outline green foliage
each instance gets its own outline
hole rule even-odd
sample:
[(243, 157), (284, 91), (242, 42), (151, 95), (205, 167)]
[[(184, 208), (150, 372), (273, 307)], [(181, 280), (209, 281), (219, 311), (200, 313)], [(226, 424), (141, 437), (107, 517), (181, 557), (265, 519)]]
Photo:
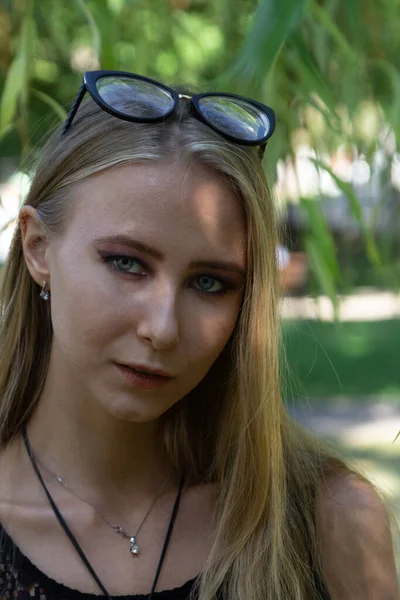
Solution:
[[(8, 70), (1, 101), (0, 116), (0, 139), (5, 133), (9, 132), (17, 111), (18, 103), (25, 118), (28, 110), (28, 100), (31, 69), (33, 57), (33, 51), (36, 35), (36, 25), (32, 15), (33, 4), (33, 0), (29, 0), (27, 10), (22, 21), (17, 46), (17, 50)], [(22, 134), (27, 144), (27, 134), (25, 126)], [(21, 122), (25, 125), (24, 121)]]
[(325, 164), (321, 161), (313, 160), (314, 164), (326, 171), (334, 180), (338, 187), (343, 193), (348, 198), (352, 215), (360, 226), (365, 238), (366, 248), (367, 255), (372, 265), (379, 267), (381, 264), (379, 253), (373, 234), (370, 228), (365, 224), (360, 203), (352, 185), (341, 179)]
[(336, 255), (336, 249), (330, 232), (317, 200), (306, 198), (301, 198), (301, 205), (303, 210), (306, 215), (306, 220), (309, 226), (304, 235), (305, 239), (305, 248), (308, 255), (311, 269), (313, 273), (319, 282), (322, 290), (331, 300), (336, 314), (338, 309), (338, 303), (336, 293), (337, 286), (341, 283), (341, 275)]
[[(336, 175), (329, 160), (342, 147), (354, 156), (363, 155), (373, 171), (375, 150), (382, 144), (382, 132), (390, 128), (397, 140), (400, 134), (400, 55), (398, 48), (400, 25), (397, 0), (259, 0), (85, 0), (55, 2), (51, 0), (15, 0), (0, 4), (0, 155), (21, 158), (36, 145), (52, 124), (63, 119), (80, 83), (82, 71), (99, 68), (128, 70), (160, 79), (170, 84), (184, 83), (200, 90), (225, 89), (256, 97), (276, 109), (278, 126), (266, 152), (265, 160), (271, 179), (275, 180), (277, 163), (295, 155), (300, 138), (313, 148), (318, 168), (329, 173), (346, 198), (365, 238), (366, 254), (372, 266), (385, 272), (374, 231), (376, 220), (366, 224), (359, 199), (352, 185)], [(326, 223), (318, 213), (318, 199), (301, 202), (307, 230), (305, 241), (312, 271), (320, 289), (334, 299), (340, 276), (335, 252)], [(396, 147), (386, 153), (389, 171)], [(383, 183), (383, 204), (387, 184)]]
[(337, 323), (313, 321), (284, 321), (283, 326), (283, 337), (287, 359), (293, 370), (290, 376), (292, 391), (309, 399), (324, 402), (330, 397), (343, 395), (359, 397), (361, 401), (371, 395), (392, 397), (398, 401), (400, 390), (400, 384), (398, 374), (398, 340), (400, 333), (400, 319), (374, 322), (347, 322)]
[(228, 80), (236, 80), (240, 83), (243, 78), (253, 93), (260, 93), (266, 73), (268, 73), (288, 36), (299, 25), (304, 11), (305, 0), (299, 0), (295, 3), (291, 0), (282, 0), (278, 3), (274, 0), (265, 0), (259, 4), (255, 13), (252, 25), (235, 62), (225, 75)]

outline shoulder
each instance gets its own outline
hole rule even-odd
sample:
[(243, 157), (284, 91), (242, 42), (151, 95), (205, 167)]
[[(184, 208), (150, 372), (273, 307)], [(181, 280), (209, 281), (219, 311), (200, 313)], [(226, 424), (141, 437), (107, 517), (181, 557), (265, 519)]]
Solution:
[(334, 600), (361, 600), (367, 598), (371, 600), (400, 600), (400, 595), (395, 564), (393, 542), (391, 535), (388, 512), (372, 485), (365, 481), (357, 479), (354, 475), (346, 475), (324, 482), (317, 495), (316, 525), (322, 563), (323, 574)]

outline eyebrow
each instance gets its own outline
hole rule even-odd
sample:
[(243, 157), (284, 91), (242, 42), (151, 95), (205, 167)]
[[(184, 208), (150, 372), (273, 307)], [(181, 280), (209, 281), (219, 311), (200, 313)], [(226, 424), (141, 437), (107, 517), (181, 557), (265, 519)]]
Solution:
[[(100, 244), (107, 243), (124, 245), (149, 255), (159, 261), (165, 260), (165, 255), (160, 251), (142, 242), (125, 235), (120, 234), (113, 236), (105, 236), (94, 239), (94, 244)], [(237, 274), (244, 278), (246, 277), (246, 269), (239, 264), (232, 261), (206, 260), (204, 261), (195, 261), (189, 264), (189, 268), (209, 268), (217, 270), (222, 270)]]

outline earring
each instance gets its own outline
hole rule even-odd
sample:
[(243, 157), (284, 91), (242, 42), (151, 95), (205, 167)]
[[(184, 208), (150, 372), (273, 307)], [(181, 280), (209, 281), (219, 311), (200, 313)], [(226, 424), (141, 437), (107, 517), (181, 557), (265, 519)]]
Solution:
[(41, 298), (46, 301), (49, 300), (50, 295), (50, 291), (46, 289), (46, 285), (47, 285), (46, 281), (44, 281), (42, 290), (41, 290), (40, 294), (40, 298)]

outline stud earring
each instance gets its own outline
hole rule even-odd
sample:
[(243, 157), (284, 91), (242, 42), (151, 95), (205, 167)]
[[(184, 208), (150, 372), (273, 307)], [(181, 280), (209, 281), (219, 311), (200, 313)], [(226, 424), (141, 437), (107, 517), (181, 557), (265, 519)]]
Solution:
[(49, 300), (50, 295), (50, 291), (46, 289), (46, 285), (47, 285), (46, 281), (44, 281), (42, 290), (41, 290), (40, 294), (40, 298), (41, 298), (46, 301)]

